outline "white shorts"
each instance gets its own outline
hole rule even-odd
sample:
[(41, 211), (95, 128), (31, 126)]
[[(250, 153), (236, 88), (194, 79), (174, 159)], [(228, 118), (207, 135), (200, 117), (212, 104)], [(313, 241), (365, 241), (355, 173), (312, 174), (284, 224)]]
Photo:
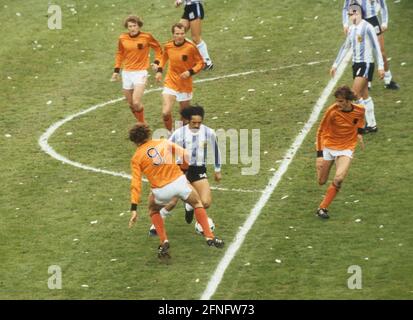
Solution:
[(192, 91), (191, 93), (179, 92), (176, 91), (167, 87), (164, 87), (162, 94), (166, 94), (175, 96), (177, 101), (180, 102), (184, 101), (188, 101), (192, 99)]
[(337, 157), (342, 156), (346, 156), (350, 158), (352, 158), (353, 151), (348, 149), (344, 150), (333, 150), (325, 147), (323, 150), (323, 159), (326, 160), (335, 160)]
[(152, 188), (152, 192), (155, 198), (155, 203), (159, 205), (165, 205), (174, 197), (178, 197), (183, 200), (187, 199), (192, 191), (186, 178), (184, 174), (172, 182), (160, 188)]
[(133, 71), (124, 71), (123, 69), (122, 74), (122, 83), (123, 89), (128, 90), (135, 89), (133, 88), (137, 85), (145, 85), (147, 80), (148, 74), (149, 73), (145, 70)]

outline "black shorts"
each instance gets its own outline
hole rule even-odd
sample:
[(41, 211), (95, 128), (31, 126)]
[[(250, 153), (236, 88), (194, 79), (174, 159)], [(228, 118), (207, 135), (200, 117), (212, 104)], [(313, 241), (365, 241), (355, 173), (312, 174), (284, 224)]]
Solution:
[(204, 12), (203, 5), (200, 3), (193, 3), (189, 5), (186, 5), (184, 9), (184, 13), (182, 17), (182, 19), (188, 20), (190, 21), (198, 19), (203, 19), (204, 17)]
[(357, 77), (363, 77), (368, 79), (368, 81), (372, 81), (374, 73), (375, 64), (373, 63), (355, 63), (352, 65), (353, 73), (353, 79)]
[(188, 171), (187, 169), (186, 176), (187, 180), (191, 183), (204, 179), (207, 179), (206, 168), (205, 166), (189, 166)]
[(374, 16), (372, 17), (364, 19), (371, 24), (373, 26), (376, 33), (376, 35), (378, 35), (382, 34), (382, 30), (380, 24), (380, 23), (377, 16)]

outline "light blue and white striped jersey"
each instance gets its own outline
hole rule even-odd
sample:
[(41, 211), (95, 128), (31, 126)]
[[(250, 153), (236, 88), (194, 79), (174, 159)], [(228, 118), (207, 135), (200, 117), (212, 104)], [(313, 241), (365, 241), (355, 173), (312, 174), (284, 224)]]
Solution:
[(388, 23), (388, 11), (387, 6), (385, 0), (345, 0), (342, 11), (342, 20), (344, 28), (349, 26), (348, 9), (351, 3), (356, 2), (362, 7), (363, 13), (363, 19), (367, 19), (381, 14), (381, 21), (382, 19), (381, 25), (387, 27)]
[(379, 70), (384, 68), (383, 58), (381, 52), (377, 36), (372, 25), (365, 20), (361, 20), (358, 25), (351, 25), (346, 39), (340, 50), (336, 59), (332, 67), (336, 68), (340, 64), (349, 48), (352, 48), (353, 52), (353, 57), (352, 59), (353, 63), (365, 62), (366, 63), (374, 63), (373, 54), (373, 50), (374, 50)]
[(190, 165), (195, 166), (204, 166), (209, 163), (210, 152), (208, 152), (208, 145), (209, 145), (213, 154), (215, 171), (218, 172), (221, 170), (221, 157), (215, 132), (214, 130), (202, 124), (201, 123), (200, 129), (195, 132), (191, 131), (188, 124), (174, 131), (169, 140), (186, 149), (189, 155)]

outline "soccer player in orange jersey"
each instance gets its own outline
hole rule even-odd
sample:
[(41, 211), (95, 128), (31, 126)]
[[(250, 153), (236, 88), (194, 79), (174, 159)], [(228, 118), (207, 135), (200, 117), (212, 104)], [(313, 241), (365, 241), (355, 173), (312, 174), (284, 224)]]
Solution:
[(349, 169), (354, 151), (357, 144), (357, 140), (360, 140), (361, 147), (364, 149), (363, 139), (361, 134), (365, 124), (364, 116), (366, 111), (363, 106), (351, 103), (357, 98), (348, 86), (342, 86), (337, 89), (334, 94), (336, 99), (335, 103), (328, 108), (322, 119), (317, 132), (317, 137), (316, 141), (317, 153), (316, 167), (319, 185), (323, 185), (327, 182), (333, 162), (335, 162), (336, 170), (334, 178), (317, 210), (316, 214), (321, 218), (328, 219), (329, 217), (327, 208), (331, 203), (340, 189), (343, 181), (347, 174)]
[(185, 27), (181, 23), (177, 23), (172, 26), (171, 30), (173, 35), (173, 39), (165, 44), (162, 57), (156, 75), (156, 81), (162, 81), (162, 71), (168, 62), (168, 70), (164, 82), (164, 89), (162, 93), (163, 99), (162, 115), (165, 127), (171, 132), (172, 130), (172, 108), (176, 100), (179, 102), (181, 110), (189, 106), (192, 98), (193, 84), (192, 76), (202, 70), (204, 66), (204, 62), (200, 53), (195, 45), (185, 39)]
[(140, 31), (143, 24), (142, 20), (136, 16), (130, 16), (125, 19), (124, 26), (128, 29), (128, 33), (122, 33), (119, 38), (118, 43), (118, 49), (116, 55), (114, 72), (110, 81), (115, 81), (119, 80), (120, 74), (120, 69), (123, 68), (122, 72), (123, 92), (133, 114), (138, 121), (144, 122), (144, 107), (141, 100), (143, 96), (148, 74), (147, 70), (150, 64), (149, 59), (149, 52), (151, 47), (155, 53), (155, 59), (152, 65), (152, 69), (156, 70), (162, 55), (162, 50), (158, 41), (149, 33)]
[(143, 173), (147, 178), (151, 187), (151, 193), (149, 197), (149, 213), (160, 239), (160, 245), (158, 249), (158, 257), (162, 259), (165, 258), (170, 258), (169, 251), (170, 246), (166, 233), (163, 220), (160, 214), (160, 209), (175, 197), (179, 198), (185, 202), (190, 204), (194, 209), (196, 219), (203, 229), (205, 238), (208, 245), (220, 248), (224, 247), (224, 241), (214, 236), (213, 232), (209, 229), (208, 217), (199, 195), (192, 185), (190, 185), (180, 168), (176, 163), (175, 157), (183, 158), (184, 166), (188, 166), (188, 156), (183, 148), (165, 139), (155, 140), (151, 139), (151, 131), (147, 124), (143, 123), (137, 123), (129, 132), (129, 139), (137, 145), (137, 149), (131, 161), (132, 172), (131, 193), (131, 217), (129, 223), (129, 227), (133, 226), (137, 219), (137, 204), (139, 203), (141, 192), (141, 179)]

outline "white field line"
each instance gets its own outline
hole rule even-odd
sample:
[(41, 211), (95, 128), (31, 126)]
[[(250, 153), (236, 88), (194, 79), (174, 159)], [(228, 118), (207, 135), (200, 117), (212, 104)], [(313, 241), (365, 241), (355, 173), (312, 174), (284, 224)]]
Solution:
[(305, 138), (318, 118), (328, 98), (335, 87), (338, 81), (342, 76), (351, 56), (351, 52), (348, 53), (338, 69), (335, 77), (330, 80), (317, 101), (308, 120), (290, 147), (285, 154), (282, 162), (278, 169), (273, 176), (264, 190), (262, 195), (249, 214), (245, 222), (236, 235), (232, 242), (228, 247), (223, 257), (218, 265), (200, 298), (202, 300), (207, 300), (211, 299), (220, 283), (227, 268), (242, 244), (247, 234), (252, 227), (258, 217), (280, 181), (284, 173), (286, 172), (296, 153), (302, 144)]
[[(125, 99), (126, 98), (122, 97), (99, 104), (90, 107), (77, 113), (71, 115), (51, 125), (40, 137), (38, 141), (41, 148), (45, 153), (62, 162), (73, 166), (82, 169), (98, 173), (101, 173), (131, 179), (129, 174), (122, 172), (117, 172), (96, 168), (74, 161), (73, 161), (58, 153), (49, 145), (48, 141), (57, 129), (66, 123), (76, 118), (111, 104), (116, 103)], [(218, 80), (228, 78), (236, 77), (258, 73), (273, 71), (309, 65), (313, 65), (322, 63), (329, 60), (323, 60), (321, 61), (315, 61), (307, 63), (296, 64), (263, 70), (254, 70), (226, 75), (210, 78), (195, 80), (194, 83), (199, 83)], [(231, 188), (233, 189), (215, 187), (210, 188), (214, 190), (251, 193), (258, 192), (263, 192), (263, 190), (248, 190)], [(162, 90), (161, 86), (160, 88), (145, 90), (145, 94)], [(143, 181), (147, 181), (145, 178)]]

